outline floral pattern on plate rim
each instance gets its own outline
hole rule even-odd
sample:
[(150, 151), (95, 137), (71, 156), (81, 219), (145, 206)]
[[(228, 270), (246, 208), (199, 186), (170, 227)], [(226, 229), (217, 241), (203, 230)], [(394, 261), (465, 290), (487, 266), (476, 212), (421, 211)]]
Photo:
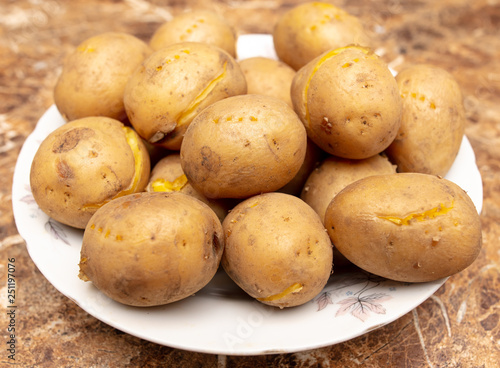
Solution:
[[(315, 299), (317, 306), (317, 312), (321, 311), (330, 305), (340, 305), (340, 308), (336, 311), (335, 317), (345, 316), (348, 313), (364, 322), (373, 314), (386, 314), (386, 308), (383, 303), (393, 298), (389, 293), (396, 291), (396, 287), (383, 284), (394, 283), (394, 281), (360, 270), (354, 277), (350, 274), (337, 281), (334, 286), (330, 288), (326, 287)], [(373, 290), (383, 285), (386, 287), (387, 292), (373, 292)], [(360, 289), (354, 291), (352, 287), (360, 284)], [(347, 287), (348, 291), (344, 291)], [(371, 289), (372, 293), (368, 293)]]

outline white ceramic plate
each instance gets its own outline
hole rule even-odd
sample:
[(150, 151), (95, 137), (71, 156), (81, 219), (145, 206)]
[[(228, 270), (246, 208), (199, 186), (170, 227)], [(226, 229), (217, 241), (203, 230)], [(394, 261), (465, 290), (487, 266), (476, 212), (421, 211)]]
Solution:
[[(28, 137), (20, 153), (14, 175), (12, 200), (15, 219), (20, 234), (26, 241), (30, 256), (41, 272), (54, 287), (96, 318), (127, 333), (159, 344), (182, 349), (213, 354), (248, 355), (294, 352), (321, 347), (346, 341), (391, 322), (407, 313), (431, 296), (446, 281), (412, 284), (391, 281), (359, 271), (334, 274), (324, 290), (312, 301), (302, 306), (281, 310), (266, 306), (247, 297), (222, 271), (218, 272), (212, 282), (194, 296), (166, 306), (147, 308), (135, 308), (119, 304), (106, 297), (90, 283), (85, 283), (78, 278), (78, 266), (83, 232), (63, 225), (49, 218), (39, 209), (32, 196), (29, 183), (30, 166), (35, 153), (42, 140), (52, 131), (65, 123), (56, 108), (52, 106), (41, 118), (32, 134)], [(464, 138), (460, 151), (452, 168), (446, 177), (458, 184), (469, 193), (480, 213), (482, 205), (482, 180), (476, 165), (474, 153), (468, 140)], [(240, 37), (238, 44), (239, 59), (253, 56), (276, 57), (270, 35), (249, 35)]]

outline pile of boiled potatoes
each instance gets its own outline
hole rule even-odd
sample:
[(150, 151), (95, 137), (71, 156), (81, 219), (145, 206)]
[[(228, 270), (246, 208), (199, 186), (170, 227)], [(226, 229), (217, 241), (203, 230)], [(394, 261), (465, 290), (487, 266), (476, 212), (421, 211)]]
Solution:
[(465, 118), (460, 88), (449, 72), (430, 65), (410, 65), (394, 76), (384, 61), (376, 55), (359, 19), (332, 4), (313, 2), (299, 5), (283, 14), (274, 26), (273, 41), (278, 60), (259, 57), (237, 60), (235, 32), (215, 13), (204, 11), (184, 12), (158, 28), (147, 43), (127, 33), (105, 33), (83, 41), (65, 60), (53, 94), (56, 106), (67, 122), (43, 140), (32, 163), (30, 181), (34, 198), (42, 210), (57, 221), (84, 231), (78, 275), (118, 302), (134, 306), (152, 306), (174, 302), (195, 294), (213, 278), (219, 267), (253, 299), (280, 308), (302, 305), (319, 295), (336, 267), (352, 265), (385, 278), (408, 282), (424, 282), (447, 277), (469, 267), (481, 249), (481, 228), (478, 214), (471, 199), (459, 186), (443, 178), (456, 158), (464, 133)]

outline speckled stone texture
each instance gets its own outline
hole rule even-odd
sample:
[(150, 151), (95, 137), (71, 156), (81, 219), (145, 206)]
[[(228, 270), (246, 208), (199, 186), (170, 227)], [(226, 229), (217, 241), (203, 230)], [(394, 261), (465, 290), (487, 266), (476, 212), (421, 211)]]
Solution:
[(290, 354), (247, 357), (207, 355), (165, 347), (125, 334), (93, 318), (56, 290), (40, 273), (29, 257), (23, 239), (18, 235), (13, 218), (11, 200), (12, 178), (17, 156), (24, 141), (34, 128), (38, 119), (53, 102), (52, 92), (65, 55), (83, 39), (103, 31), (125, 31), (146, 40), (160, 24), (185, 9), (198, 8), (212, 9), (224, 15), (239, 33), (270, 33), (278, 17), (286, 10), (301, 1), (267, 0), (216, 0), (162, 1), (128, 0), (123, 1), (1, 0), (0, 5), (0, 309), (0, 367), (8, 366), (8, 316), (4, 309), (7, 299), (7, 266), (9, 258), (16, 258), (17, 297), (18, 311), (16, 322), (16, 365), (23, 367), (329, 367), (498, 367), (500, 356), (500, 92), (500, 2), (496, 0), (465, 1), (341, 0), (332, 2), (360, 17), (376, 41), (384, 59), (396, 70), (411, 63), (429, 63), (445, 68), (455, 76), (462, 88), (468, 120), (466, 133), (475, 151), (484, 186), (484, 204), (481, 216), (484, 246), (477, 261), (465, 271), (452, 277), (427, 301), (391, 324), (344, 343), (315, 350)]

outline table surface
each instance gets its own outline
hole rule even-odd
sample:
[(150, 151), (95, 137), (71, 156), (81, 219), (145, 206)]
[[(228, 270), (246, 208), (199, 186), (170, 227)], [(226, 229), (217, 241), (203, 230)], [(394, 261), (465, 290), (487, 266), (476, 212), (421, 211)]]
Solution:
[[(7, 305), (7, 266), (9, 258), (15, 258), (16, 268), (18, 313), (16, 323), (16, 364), (25, 367), (157, 367), (161, 366), (204, 367), (373, 367), (384, 366), (407, 367), (497, 367), (500, 360), (500, 149), (500, 4), (499, 0), (391, 1), (374, 0), (332, 1), (352, 14), (359, 16), (383, 53), (383, 58), (397, 70), (410, 63), (429, 63), (445, 68), (453, 74), (462, 88), (467, 117), (466, 133), (475, 152), (484, 187), (484, 202), (481, 217), (483, 232), (483, 248), (476, 262), (466, 270), (452, 277), (429, 299), (412, 311), (390, 324), (344, 343), (309, 351), (279, 355), (247, 356), (219, 356), (179, 350), (145, 341), (112, 328), (89, 315), (55, 289), (40, 273), (29, 257), (24, 240), (19, 236), (14, 221), (11, 202), (12, 178), (17, 157), (24, 141), (34, 128), (38, 119), (53, 102), (53, 90), (64, 56), (85, 38), (106, 31), (124, 31), (147, 41), (158, 26), (184, 10), (203, 8), (222, 13), (239, 34), (271, 32), (278, 17), (300, 1), (270, 0), (198, 0), (161, 2), (157, 0), (92, 1), (34, 0), (1, 0), (0, 5), (0, 183), (0, 305)], [(8, 338), (8, 315), (2, 311), (0, 318), (1, 343), (0, 366), (10, 361), (6, 350)]]

